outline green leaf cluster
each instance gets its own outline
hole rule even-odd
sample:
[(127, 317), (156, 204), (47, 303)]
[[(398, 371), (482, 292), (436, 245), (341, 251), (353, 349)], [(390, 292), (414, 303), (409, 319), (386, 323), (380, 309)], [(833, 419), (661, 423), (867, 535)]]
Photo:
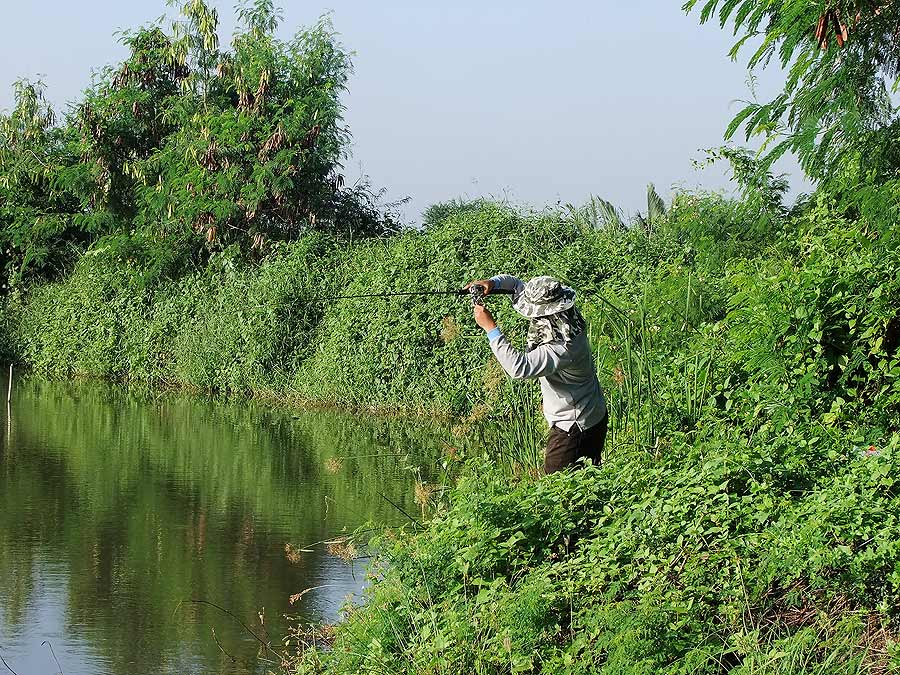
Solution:
[(897, 35), (900, 24), (900, 10), (895, 3), (872, 0), (690, 0), (683, 5), (686, 12), (698, 9), (700, 23), (716, 21), (722, 28), (732, 30), (737, 38), (730, 55), (736, 60), (742, 50), (749, 49), (748, 69), (764, 68), (773, 61), (786, 73), (783, 90), (769, 102), (750, 101), (739, 111), (727, 129), (726, 137), (730, 139), (743, 128), (746, 140), (759, 135), (764, 141), (761, 152), (767, 168), (786, 153), (796, 153), (808, 175), (821, 184), (854, 185), (874, 176), (881, 180), (897, 177), (898, 167), (896, 148), (898, 121), (897, 108), (890, 95), (897, 87), (900, 70), (900, 49)]

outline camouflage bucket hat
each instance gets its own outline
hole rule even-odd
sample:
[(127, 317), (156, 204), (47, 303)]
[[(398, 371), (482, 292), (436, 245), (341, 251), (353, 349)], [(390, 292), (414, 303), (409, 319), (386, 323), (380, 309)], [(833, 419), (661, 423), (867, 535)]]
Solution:
[(532, 279), (524, 284), (524, 289), (513, 302), (514, 309), (527, 318), (535, 318), (552, 315), (570, 308), (574, 306), (576, 293), (572, 288), (563, 285), (557, 280), (548, 276), (540, 276)]

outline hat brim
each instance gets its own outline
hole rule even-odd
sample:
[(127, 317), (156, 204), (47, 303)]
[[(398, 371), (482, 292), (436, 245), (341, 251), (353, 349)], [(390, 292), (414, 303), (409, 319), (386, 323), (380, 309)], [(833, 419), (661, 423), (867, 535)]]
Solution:
[(553, 315), (571, 308), (575, 305), (576, 292), (571, 287), (563, 287), (561, 297), (553, 302), (540, 304), (528, 302), (522, 293), (513, 302), (513, 308), (524, 317), (529, 318), (536, 318)]

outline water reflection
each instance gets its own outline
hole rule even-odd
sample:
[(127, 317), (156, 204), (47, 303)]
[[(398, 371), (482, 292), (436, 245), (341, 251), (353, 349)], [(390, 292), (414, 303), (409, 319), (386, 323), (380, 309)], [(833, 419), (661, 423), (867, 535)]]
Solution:
[[(296, 414), (251, 403), (209, 401), (192, 397), (129, 392), (90, 383), (50, 383), (32, 379), (15, 385), (9, 429), (0, 445), (0, 653), (20, 675), (58, 671), (45, 639), (51, 643), (65, 673), (245, 673), (265, 671), (256, 642), (231, 618), (208, 606), (178, 603), (194, 597), (218, 603), (261, 632), (260, 621), (276, 642), (285, 632), (284, 612), (310, 619), (334, 618), (345, 597), (361, 589), (361, 573), (317, 547), (291, 563), (284, 544), (301, 545), (322, 540), (370, 521), (393, 523), (405, 518), (384, 497), (415, 513), (412, 466), (429, 466), (436, 457), (443, 430), (323, 412)], [(289, 595), (317, 586), (293, 608)]]

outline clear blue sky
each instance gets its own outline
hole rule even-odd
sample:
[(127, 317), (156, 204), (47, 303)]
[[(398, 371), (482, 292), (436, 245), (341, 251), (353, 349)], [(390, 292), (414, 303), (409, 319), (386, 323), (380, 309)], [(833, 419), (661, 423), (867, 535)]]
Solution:
[[(712, 25), (699, 27), (696, 15), (684, 16), (680, 0), (589, 1), (585, 0), (455, 2), (332, 0), (285, 3), (281, 34), (286, 36), (330, 10), (344, 46), (356, 53), (347, 104), (347, 120), (354, 138), (354, 157), (346, 164), (348, 180), (364, 172), (392, 198), (412, 197), (404, 212), (414, 222), (428, 204), (456, 197), (492, 196), (539, 207), (556, 201), (582, 203), (594, 193), (630, 211), (643, 207), (646, 184), (652, 181), (666, 198), (673, 186), (729, 189), (724, 168), (695, 171), (691, 160), (703, 158), (702, 148), (717, 146), (739, 100), (750, 97), (744, 66), (727, 59), (732, 36)], [(11, 106), (11, 84), (16, 78), (41, 76), (48, 85), (48, 96), (58, 109), (77, 98), (95, 68), (118, 61), (126, 54), (113, 32), (145, 23), (169, 11), (162, 0), (90, 0), (36, 3), (7, 1), (0, 30), (0, 109)], [(212, 1), (220, 12), (222, 44), (229, 42), (234, 24), (233, 2)], [(780, 82), (779, 73), (761, 73), (760, 95), (773, 94)], [(794, 188), (805, 188), (795, 164), (787, 160), (780, 169), (791, 173)]]

